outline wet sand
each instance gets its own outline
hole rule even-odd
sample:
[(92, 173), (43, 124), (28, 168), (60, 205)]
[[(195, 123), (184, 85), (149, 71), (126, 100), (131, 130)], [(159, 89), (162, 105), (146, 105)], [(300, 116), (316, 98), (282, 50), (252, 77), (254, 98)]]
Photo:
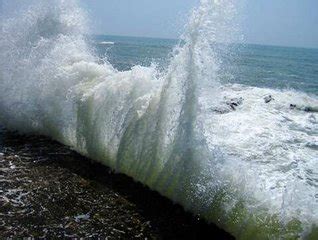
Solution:
[(207, 223), (185, 212), (181, 206), (172, 203), (172, 202), (122, 174), (116, 174), (108, 168), (83, 157), (64, 146), (45, 137), (21, 135), (1, 129), (0, 135), (0, 239), (12, 237), (17, 238), (25, 237), (46, 238), (67, 238), (84, 237), (116, 239), (202, 239), (206, 238), (211, 239), (234, 239), (230, 235), (213, 225)]

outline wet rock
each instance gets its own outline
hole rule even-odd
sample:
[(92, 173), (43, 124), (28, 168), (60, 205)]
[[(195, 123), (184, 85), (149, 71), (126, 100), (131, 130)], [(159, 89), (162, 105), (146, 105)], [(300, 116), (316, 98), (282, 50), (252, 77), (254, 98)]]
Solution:
[(37, 136), (23, 136), (3, 131), (0, 135), (2, 142), (0, 146), (3, 154), (0, 160), (0, 173), (1, 177), (0, 198), (0, 239), (40, 238), (47, 239), (58, 239), (83, 238), (104, 239), (111, 235), (113, 239), (133, 239), (138, 236), (143, 239), (194, 239), (201, 236), (211, 236), (217, 239), (232, 239), (230, 235), (220, 230), (216, 227), (194, 219), (191, 215), (184, 212), (182, 207), (173, 204), (168, 200), (153, 192), (124, 175), (116, 174), (108, 168), (87, 159), (71, 151), (67, 147), (45, 138)]
[(312, 112), (313, 113), (318, 112), (318, 107), (314, 108), (316, 107), (307, 106), (302, 109), (306, 112)]
[(276, 100), (270, 95), (266, 96), (264, 98), (265, 103), (269, 103), (274, 100)]
[(242, 104), (244, 99), (241, 97), (239, 98), (233, 98), (227, 101), (226, 100), (226, 105), (230, 106), (232, 110), (236, 110), (236, 106), (237, 107)]
[(221, 114), (225, 114), (230, 112), (234, 110), (230, 107), (228, 106), (218, 106), (216, 107), (212, 107), (211, 110), (216, 113)]
[(295, 104), (290, 104), (290, 109), (294, 109), (306, 112), (313, 113), (317, 113), (318, 111), (318, 107), (306, 106), (298, 106)]
[(220, 114), (224, 114), (229, 113), (236, 110), (238, 106), (242, 105), (244, 100), (241, 96), (240, 98), (235, 98), (227, 99), (218, 106), (215, 106), (211, 108), (212, 111), (217, 113)]

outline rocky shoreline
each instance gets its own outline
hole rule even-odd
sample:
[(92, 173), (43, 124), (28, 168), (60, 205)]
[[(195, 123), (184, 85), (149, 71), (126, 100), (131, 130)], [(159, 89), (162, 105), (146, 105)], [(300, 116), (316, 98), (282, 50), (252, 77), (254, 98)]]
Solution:
[(45, 238), (78, 238), (137, 239), (200, 239), (210, 235), (209, 239), (234, 239), (230, 235), (216, 227), (201, 220), (184, 211), (181, 206), (177, 205), (126, 176), (115, 173), (108, 168), (83, 157), (64, 146), (45, 137), (20, 135), (3, 129), (0, 134), (0, 238), (20, 238), (24, 237)]

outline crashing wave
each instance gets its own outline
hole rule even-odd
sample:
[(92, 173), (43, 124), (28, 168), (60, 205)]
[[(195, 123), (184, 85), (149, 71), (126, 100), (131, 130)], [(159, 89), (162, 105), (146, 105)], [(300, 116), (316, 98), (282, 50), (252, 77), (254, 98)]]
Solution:
[[(237, 85), (223, 85), (220, 80), (220, 71), (226, 71), (221, 60), (222, 54), (231, 54), (225, 46), (237, 38), (236, 1), (202, 0), (200, 6), (194, 10), (180, 45), (176, 47), (168, 68), (163, 71), (157, 70), (154, 65), (150, 67), (135, 66), (129, 71), (120, 72), (107, 62), (101, 64), (86, 43), (85, 34), (85, 13), (77, 6), (76, 1), (53, 0), (49, 1), (37, 1), (13, 17), (2, 19), (2, 33), (0, 37), (0, 119), (8, 127), (22, 131), (47, 135), (71, 147), (78, 152), (130, 176), (182, 205), (188, 210), (220, 226), (240, 239), (317, 238), (318, 212), (318, 169), (317, 154), (318, 132), (317, 113), (300, 111), (290, 108), (291, 102), (301, 106), (318, 107), (318, 97), (292, 91), (282, 91)], [(219, 114), (214, 110), (232, 98), (243, 99), (235, 108), (225, 114)], [(263, 97), (269, 94), (275, 97), (273, 101), (265, 103)]]

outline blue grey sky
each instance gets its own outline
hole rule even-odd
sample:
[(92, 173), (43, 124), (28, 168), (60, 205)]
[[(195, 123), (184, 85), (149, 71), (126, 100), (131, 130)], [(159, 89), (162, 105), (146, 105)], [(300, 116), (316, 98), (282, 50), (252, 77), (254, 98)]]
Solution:
[[(140, 36), (170, 38), (177, 38), (182, 32), (184, 24), (187, 22), (190, 10), (199, 4), (199, 0), (79, 0), (90, 16), (92, 33), (115, 35)], [(245, 1), (245, 7), (241, 14), (243, 20), (242, 29), (246, 43), (252, 43), (274, 45), (288, 46), (311, 47), (318, 48), (318, 0), (237, 0), (240, 1)], [(10, 2), (13, 9), (19, 4), (26, 3), (26, 1), (18, 0), (14, 1), (10, 0), (0, 0), (0, 8), (4, 1), (10, 7)]]
[(247, 0), (246, 8), (244, 13), (245, 15), (245, 21), (243, 27), (247, 42), (264, 44), (288, 46), (313, 47), (318, 48), (318, 0)]
[[(171, 38), (177, 38), (182, 32), (182, 26), (186, 23), (189, 12), (193, 7), (198, 5), (199, 0), (161, 0), (159, 1), (151, 0), (81, 0), (82, 4), (88, 11), (91, 17), (94, 33), (104, 34)], [(246, 43), (252, 43), (287, 46), (312, 47), (318, 48), (318, 0), (246, 0), (246, 5), (244, 10), (241, 14), (244, 20), (242, 26), (243, 32)]]
[(198, 4), (199, 0), (81, 0), (82, 4), (88, 11), (92, 22), (95, 26), (94, 31), (98, 33), (116, 35), (139, 36), (153, 37), (172, 38), (177, 38), (182, 32), (182, 28), (186, 22), (191, 9)]

